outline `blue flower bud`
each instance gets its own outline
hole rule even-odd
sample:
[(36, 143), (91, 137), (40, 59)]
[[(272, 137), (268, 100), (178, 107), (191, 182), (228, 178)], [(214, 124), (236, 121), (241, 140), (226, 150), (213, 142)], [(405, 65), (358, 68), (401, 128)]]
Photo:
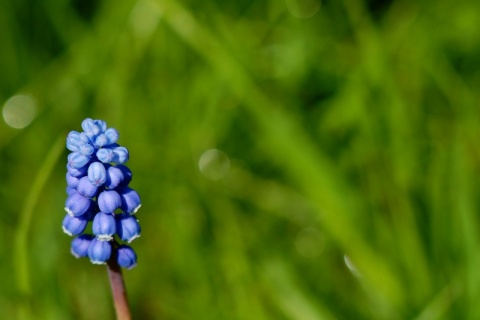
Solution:
[(116, 222), (113, 214), (108, 214), (101, 212), (96, 214), (92, 224), (92, 232), (96, 235), (98, 239), (103, 240), (111, 240), (116, 231)]
[(132, 173), (130, 169), (126, 166), (121, 164), (117, 164), (115, 167), (121, 170), (123, 174), (123, 179), (121, 183), (120, 182), (119, 187), (124, 187), (128, 185), (132, 179)]
[(127, 148), (123, 147), (120, 146), (113, 149), (114, 155), (113, 161), (119, 163), (123, 163), (129, 160), (129, 154)]
[(137, 192), (134, 190), (128, 187), (123, 187), (125, 188), (119, 190), (119, 192), (121, 199), (122, 204), (121, 205), (121, 209), (125, 212), (131, 214), (135, 214), (141, 206), (140, 198)]
[(112, 249), (109, 241), (103, 241), (99, 239), (95, 238), (91, 240), (88, 250), (88, 256), (93, 264), (105, 264), (108, 259), (110, 258)]
[(88, 211), (90, 207), (91, 203), (90, 199), (83, 196), (77, 192), (75, 192), (67, 198), (65, 205), (65, 209), (69, 215), (78, 217), (82, 215)]
[(117, 142), (118, 138), (119, 138), (119, 134), (117, 130), (113, 128), (108, 128), (104, 133), (107, 138), (107, 143), (104, 145), (111, 145)]
[(112, 213), (122, 205), (122, 200), (120, 196), (116, 191), (112, 190), (105, 190), (99, 194), (97, 201), (98, 201), (98, 205), (101, 211), (105, 213)]
[(77, 177), (71, 176), (68, 172), (66, 175), (67, 186), (75, 188), (76, 187), (77, 187), (79, 180)]
[(77, 258), (86, 257), (88, 254), (88, 249), (91, 242), (94, 238), (94, 236), (86, 234), (83, 234), (72, 240), (71, 245), (71, 253)]
[(105, 132), (107, 130), (107, 126), (105, 121), (101, 120), (94, 120), (95, 125), (98, 127), (101, 133)]
[(115, 188), (123, 181), (124, 177), (122, 170), (114, 166), (112, 166), (107, 169), (107, 176), (105, 184), (105, 187), (109, 189), (113, 189)]
[(97, 151), (96, 155), (99, 160), (104, 163), (108, 163), (113, 162), (115, 155), (115, 154), (113, 151), (113, 150), (106, 148), (102, 148)]
[(73, 152), (68, 155), (68, 165), (74, 168), (80, 168), (84, 166), (89, 162), (90, 158), (91, 157), (87, 156), (81, 154), (77, 152)]
[(94, 144), (96, 148), (101, 148), (107, 144), (108, 142), (108, 140), (105, 134), (99, 134), (95, 139), (95, 140)]
[(93, 120), (94, 119), (89, 118), (85, 118), (87, 119), (83, 120), (81, 125), (82, 129), (86, 132), (86, 131), (90, 131), (95, 124)]
[(95, 121), (89, 118), (86, 118), (82, 123), (82, 128), (91, 141), (99, 134), (101, 133), (101, 127)]
[(92, 184), (87, 176), (85, 176), (78, 180), (77, 188), (77, 192), (82, 195), (89, 198), (93, 198), (96, 194), (98, 189), (98, 187)]
[(90, 183), (98, 187), (104, 184), (106, 180), (106, 170), (103, 164), (99, 162), (94, 162), (92, 163), (91, 163), (88, 169), (88, 176)]
[(126, 245), (120, 245), (117, 250), (117, 261), (120, 267), (131, 269), (137, 265), (137, 257), (134, 251), (130, 246)]
[(81, 142), (80, 133), (75, 131), (71, 131), (68, 135), (67, 137), (66, 144), (67, 149), (71, 150), (69, 151), (77, 152), (79, 149), (79, 145), (84, 143), (82, 140)]
[(86, 165), (82, 167), (78, 168), (71, 167), (68, 163), (67, 165), (67, 171), (70, 175), (78, 178), (84, 176), (87, 172), (88, 166)]
[(80, 136), (80, 140), (85, 143), (90, 143), (90, 140), (87, 135), (83, 132), (81, 132), (79, 138)]
[(67, 195), (69, 196), (75, 193), (77, 193), (77, 191), (75, 187), (73, 187), (67, 186), (66, 191)]
[(64, 219), (62, 225), (63, 231), (67, 234), (71, 236), (81, 234), (85, 229), (88, 223), (88, 220), (83, 216), (75, 217), (68, 214), (64, 217)]
[(79, 145), (78, 151), (77, 152), (85, 156), (89, 156), (92, 155), (95, 150), (93, 146), (87, 143), (82, 143), (84, 144)]
[(94, 145), (98, 148), (102, 148), (102, 147), (114, 144), (118, 139), (119, 136), (117, 130), (112, 128), (108, 128), (105, 132), (98, 135), (95, 139)]
[(141, 230), (140, 226), (137, 219), (134, 216), (127, 214), (116, 215), (116, 232), (121, 239), (121, 240), (126, 241), (129, 243), (140, 236)]

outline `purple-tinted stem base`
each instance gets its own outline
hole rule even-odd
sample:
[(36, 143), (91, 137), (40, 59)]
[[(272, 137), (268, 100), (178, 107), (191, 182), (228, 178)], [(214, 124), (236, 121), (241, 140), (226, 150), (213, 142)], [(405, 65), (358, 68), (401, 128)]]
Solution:
[(112, 291), (114, 304), (117, 316), (117, 320), (131, 320), (131, 316), (127, 298), (127, 296), (121, 269), (115, 258), (108, 260), (107, 265), (108, 273)]

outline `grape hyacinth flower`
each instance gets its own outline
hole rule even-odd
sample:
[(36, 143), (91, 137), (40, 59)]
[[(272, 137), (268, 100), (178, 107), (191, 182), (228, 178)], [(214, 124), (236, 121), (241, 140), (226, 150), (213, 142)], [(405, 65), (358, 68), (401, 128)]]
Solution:
[[(137, 192), (129, 186), (132, 176), (130, 169), (124, 164), (129, 158), (129, 150), (117, 143), (119, 135), (116, 129), (107, 127), (105, 121), (87, 118), (82, 123), (82, 132), (72, 131), (67, 135), (66, 146), (71, 152), (68, 156), (66, 179), (67, 185), (67, 198), (65, 204), (66, 215), (63, 220), (62, 227), (64, 232), (71, 236), (75, 236), (71, 244), (71, 254), (78, 258), (87, 256), (93, 264), (107, 264), (117, 309), (117, 314), (129, 312), (124, 293), (122, 302), (117, 301), (118, 292), (124, 292), (122, 275), (120, 267), (130, 269), (137, 265), (137, 257), (132, 247), (121, 242), (130, 243), (140, 236), (141, 228), (135, 215), (141, 205), (140, 198)], [(89, 222), (92, 222), (92, 234), (84, 233)], [(125, 305), (119, 307), (117, 303)]]

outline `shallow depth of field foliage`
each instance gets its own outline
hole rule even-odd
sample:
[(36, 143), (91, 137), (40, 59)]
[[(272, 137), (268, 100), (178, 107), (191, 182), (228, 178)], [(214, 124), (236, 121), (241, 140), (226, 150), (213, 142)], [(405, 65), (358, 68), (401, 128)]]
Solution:
[[(124, 273), (134, 319), (424, 319), (480, 319), (480, 275), (480, 1), (345, 1), (319, 0), (245, 1), (142, 0), (134, 1), (21, 1), (0, 1), (0, 103), (3, 113), (0, 125), (0, 319), (112, 319), (114, 315), (105, 267), (92, 265), (87, 259), (76, 260), (69, 252), (71, 238), (61, 232), (65, 197), (66, 133), (79, 129), (83, 118), (102, 119), (121, 133), (119, 143), (130, 149), (129, 165), (134, 175), (131, 185), (141, 194), (143, 205), (138, 214), (143, 236), (132, 244), (139, 256), (139, 266)], [(24, 127), (13, 129), (12, 122)]]

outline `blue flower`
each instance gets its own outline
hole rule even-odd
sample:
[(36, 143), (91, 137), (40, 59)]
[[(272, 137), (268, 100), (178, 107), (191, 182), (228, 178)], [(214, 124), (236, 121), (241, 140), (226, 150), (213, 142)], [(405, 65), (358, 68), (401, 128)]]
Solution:
[(117, 252), (117, 261), (120, 266), (129, 269), (131, 269), (136, 266), (137, 262), (137, 257), (134, 251), (130, 246), (126, 245), (122, 245), (118, 247)]
[(123, 171), (119, 168), (115, 166), (112, 166), (107, 169), (105, 187), (109, 189), (113, 189), (119, 186), (119, 184), (123, 182), (124, 178), (124, 176)]
[(80, 216), (87, 212), (91, 205), (91, 201), (90, 199), (83, 196), (77, 192), (75, 192), (70, 195), (67, 199), (65, 205), (65, 209), (67, 213), (73, 216)]
[(68, 164), (72, 167), (77, 169), (82, 167), (86, 165), (90, 160), (90, 157), (85, 155), (83, 155), (77, 152), (73, 152), (68, 155)]
[(124, 212), (132, 214), (136, 213), (141, 206), (139, 194), (134, 190), (128, 187), (119, 190), (119, 192), (121, 199), (122, 203), (121, 208)]
[(71, 131), (68, 135), (67, 137), (67, 141), (66, 145), (69, 150), (75, 152), (80, 152), (82, 148), (83, 147), (89, 143), (89, 140), (85, 133), (80, 133), (75, 131)]
[(126, 186), (131, 182), (132, 178), (132, 173), (130, 169), (126, 166), (122, 164), (119, 164), (115, 166), (115, 167), (121, 170), (123, 174), (123, 179), (121, 183), (117, 186), (122, 187)]
[(84, 166), (79, 168), (75, 168), (67, 164), (67, 173), (74, 177), (82, 177), (86, 174), (88, 167), (89, 166)]
[(78, 178), (78, 177), (73, 176), (69, 173), (67, 171), (66, 178), (67, 184), (69, 187), (73, 187), (73, 188), (77, 187), (79, 179)]
[(67, 195), (70, 196), (75, 193), (77, 193), (77, 189), (75, 187), (67, 186), (66, 191)]
[(84, 234), (79, 236), (72, 240), (71, 245), (71, 253), (77, 258), (83, 257), (87, 257), (88, 255), (88, 249), (91, 242), (94, 238), (94, 236), (86, 234)]
[(91, 241), (88, 248), (88, 256), (93, 264), (105, 264), (109, 259), (111, 255), (112, 250), (112, 246), (110, 242), (108, 241), (104, 241), (97, 238), (95, 238), (91, 240)]
[(63, 231), (67, 234), (71, 236), (74, 235), (78, 235), (82, 233), (85, 229), (88, 223), (88, 218), (85, 216), (81, 216), (77, 217), (67, 214), (64, 218), (62, 225)]
[(113, 149), (114, 155), (113, 161), (118, 163), (122, 163), (126, 162), (129, 158), (129, 154), (127, 149), (125, 147), (121, 147), (121, 146)]
[(78, 193), (84, 196), (85, 197), (92, 198), (97, 194), (98, 188), (97, 186), (92, 184), (89, 179), (88, 176), (84, 176), (78, 180), (77, 186), (76, 188)]
[(140, 226), (137, 219), (133, 216), (129, 214), (122, 214), (116, 216), (116, 232), (120, 239), (129, 243), (140, 236), (141, 230)]
[(98, 212), (95, 216), (92, 223), (92, 231), (97, 238), (101, 240), (111, 240), (116, 231), (116, 222), (113, 214), (107, 214), (102, 212)]
[(105, 131), (105, 132), (100, 134), (95, 138), (94, 145), (98, 148), (102, 148), (102, 147), (114, 144), (118, 139), (119, 135), (116, 129), (110, 128)]
[(90, 142), (94, 142), (95, 138), (100, 134), (106, 130), (106, 124), (104, 121), (100, 120), (93, 120), (89, 118), (86, 118), (82, 123), (82, 128), (90, 140)]
[(116, 143), (119, 137), (119, 134), (117, 130), (113, 128), (110, 128), (106, 130), (104, 134), (106, 136), (107, 140), (107, 141), (106, 145), (110, 145)]
[[(129, 187), (132, 177), (132, 171), (124, 164), (129, 158), (128, 149), (118, 144), (119, 134), (116, 129), (107, 127), (105, 121), (86, 118), (81, 125), (83, 132), (71, 131), (68, 135), (66, 141), (66, 148), (72, 152), (68, 155), (67, 172), (66, 176), (67, 186), (66, 191), (68, 196), (64, 206), (68, 214), (64, 218), (62, 225), (64, 232), (72, 236), (79, 235), (71, 242), (71, 253), (76, 257), (89, 257), (93, 264), (103, 264), (113, 256), (117, 257), (117, 261), (120, 266), (130, 269), (136, 265), (137, 258), (132, 248), (126, 245), (122, 245), (119, 241), (131, 242), (140, 236), (140, 225), (134, 215), (141, 205), (140, 197), (136, 191)], [(90, 220), (92, 223), (92, 234), (83, 234)], [(115, 213), (121, 209), (123, 213)]]
[(106, 148), (101, 148), (103, 149), (99, 149), (96, 153), (96, 157), (103, 163), (108, 163), (113, 162), (115, 155), (115, 154), (112, 149)]
[(120, 208), (122, 204), (122, 200), (120, 196), (117, 191), (113, 190), (106, 190), (102, 192), (101, 192), (98, 197), (98, 205), (101, 211), (105, 213), (113, 213), (116, 209)]
[(106, 180), (106, 171), (105, 167), (102, 163), (97, 161), (90, 164), (88, 168), (88, 178), (90, 182), (94, 185), (98, 187), (104, 184)]

